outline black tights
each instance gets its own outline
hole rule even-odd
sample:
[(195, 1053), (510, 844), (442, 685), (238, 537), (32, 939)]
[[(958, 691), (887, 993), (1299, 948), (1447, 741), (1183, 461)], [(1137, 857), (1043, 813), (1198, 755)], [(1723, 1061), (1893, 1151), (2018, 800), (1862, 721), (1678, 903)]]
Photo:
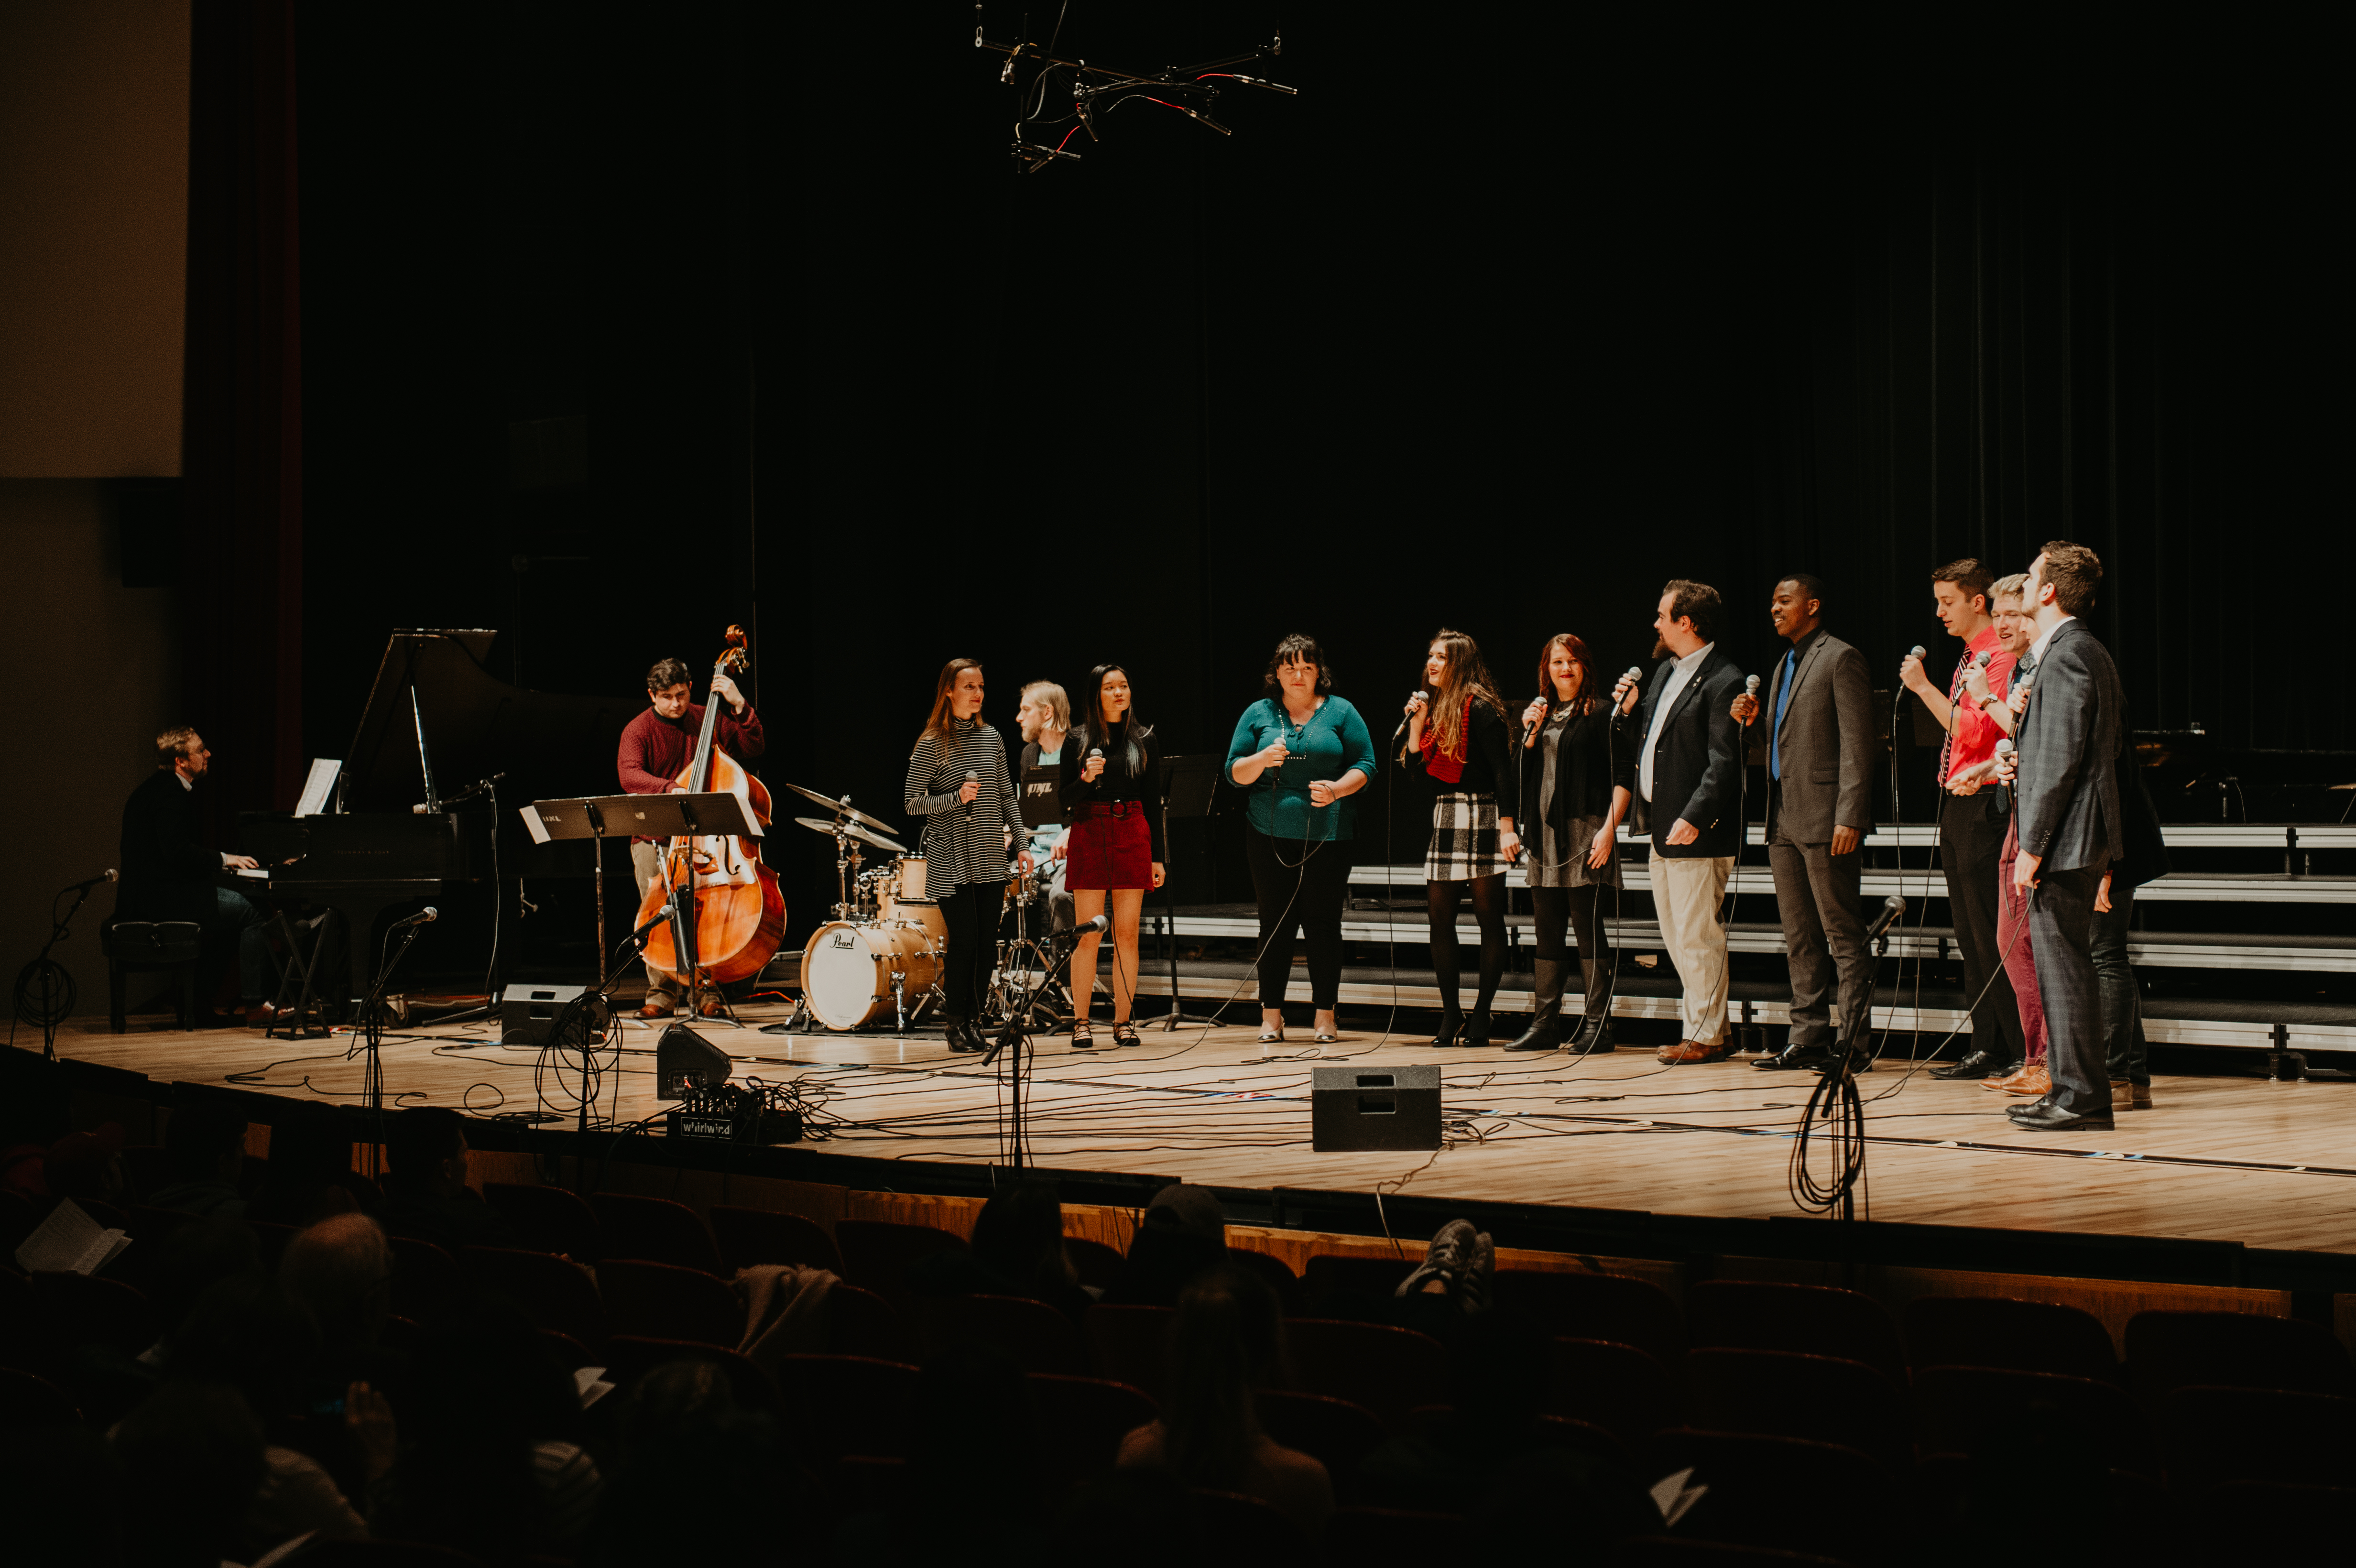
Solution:
[[(1479, 1011), (1487, 1011), (1502, 979), (1506, 956), (1505, 873), (1499, 873), (1470, 880), (1474, 917), (1481, 933)], [(1469, 884), (1457, 881), (1427, 881), (1427, 896), (1431, 954), (1443, 1008), (1453, 1009), (1458, 1006), (1461, 969), (1456, 918), (1460, 892)]]

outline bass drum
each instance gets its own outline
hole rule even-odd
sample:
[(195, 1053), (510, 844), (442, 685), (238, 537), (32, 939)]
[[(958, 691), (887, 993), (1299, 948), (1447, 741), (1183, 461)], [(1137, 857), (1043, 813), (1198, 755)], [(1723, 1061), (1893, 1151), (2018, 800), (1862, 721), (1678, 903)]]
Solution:
[(819, 927), (805, 948), (801, 971), (802, 992), (812, 1014), (830, 1029), (851, 1030), (877, 1019), (891, 1021), (895, 1018), (894, 976), (898, 976), (901, 1004), (912, 1011), (936, 982), (939, 972), (939, 946), (923, 928), (905, 924), (863, 924), (836, 921)]

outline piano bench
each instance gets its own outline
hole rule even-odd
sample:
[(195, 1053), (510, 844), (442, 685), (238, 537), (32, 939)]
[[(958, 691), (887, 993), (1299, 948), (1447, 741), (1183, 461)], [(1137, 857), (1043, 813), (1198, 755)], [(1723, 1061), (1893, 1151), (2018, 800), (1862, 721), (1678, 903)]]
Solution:
[(183, 1029), (193, 1030), (197, 1026), (196, 975), (201, 953), (202, 928), (196, 923), (109, 920), (100, 929), (100, 946), (108, 965), (110, 1019), (112, 1033), (126, 1032), (126, 977), (133, 971), (174, 971), (178, 976), (178, 1018)]

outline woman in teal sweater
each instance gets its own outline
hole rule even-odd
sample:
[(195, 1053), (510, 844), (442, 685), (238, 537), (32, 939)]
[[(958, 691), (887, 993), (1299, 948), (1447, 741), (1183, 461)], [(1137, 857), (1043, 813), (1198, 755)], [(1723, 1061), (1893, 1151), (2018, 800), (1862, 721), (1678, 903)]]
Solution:
[(1366, 727), (1355, 707), (1332, 694), (1331, 668), (1314, 639), (1296, 633), (1279, 644), (1265, 677), (1269, 696), (1248, 708), (1237, 721), (1227, 756), (1227, 777), (1248, 791), (1247, 849), (1257, 896), (1262, 947), (1258, 973), (1264, 1044), (1282, 1040), (1283, 1004), (1297, 933), (1305, 935), (1318, 1043), (1334, 1041), (1343, 947), (1341, 923), (1348, 884), (1355, 795), (1371, 781), (1379, 764)]

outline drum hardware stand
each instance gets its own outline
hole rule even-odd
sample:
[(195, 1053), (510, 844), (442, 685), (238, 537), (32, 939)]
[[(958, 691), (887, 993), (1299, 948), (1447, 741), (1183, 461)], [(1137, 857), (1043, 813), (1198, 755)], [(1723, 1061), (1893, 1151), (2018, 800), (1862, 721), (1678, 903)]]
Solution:
[[(1015, 901), (1016, 934), (1012, 941), (996, 943), (997, 959), (985, 1003), (985, 1014), (994, 1005), (1003, 1020), (1030, 1017), (1030, 1010), (1043, 1003), (1053, 1007), (1053, 982), (1042, 982), (1036, 1000), (1027, 996), (1020, 1008), (1013, 1000), (1015, 965), (1021, 963), (1022, 985), (1027, 988), (1033, 961), (1043, 973), (1053, 968), (1047, 951), (1028, 933), (1028, 912), (1044, 890), (1035, 880), (1043, 873), (1036, 869), (1019, 877), (1025, 891)], [(1066, 1001), (1069, 1003), (1067, 983)]]

